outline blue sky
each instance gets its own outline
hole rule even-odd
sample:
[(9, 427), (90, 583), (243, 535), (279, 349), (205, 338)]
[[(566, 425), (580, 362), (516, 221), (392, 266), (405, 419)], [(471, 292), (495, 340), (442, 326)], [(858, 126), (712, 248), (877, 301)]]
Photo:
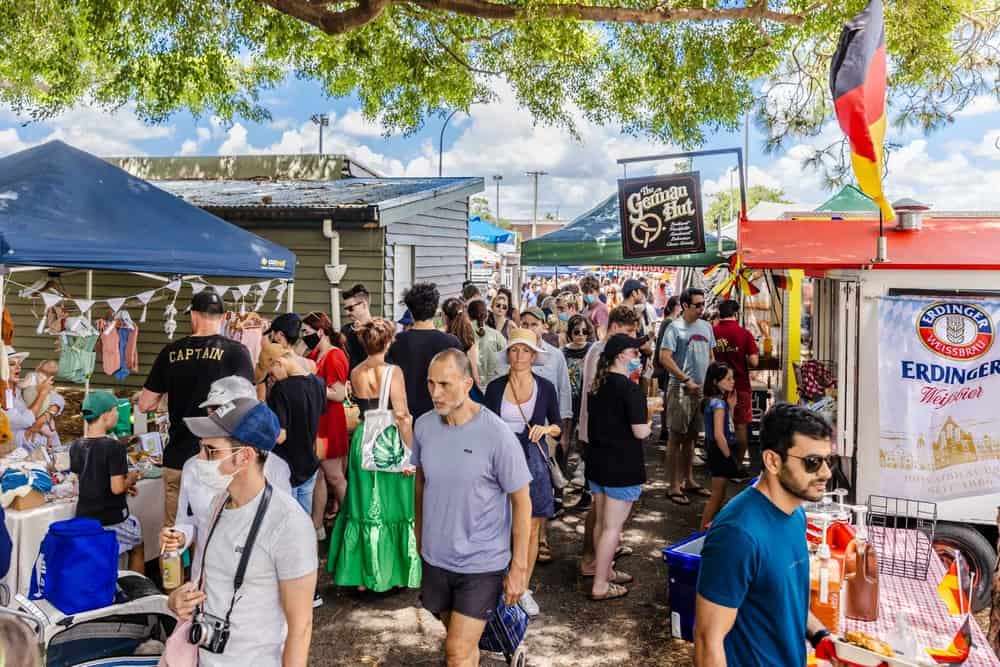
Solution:
[[(284, 85), (265, 94), (263, 100), (274, 116), (270, 123), (254, 124), (239, 120), (230, 125), (180, 112), (162, 125), (145, 126), (127, 107), (113, 114), (81, 106), (47, 122), (26, 124), (8, 111), (0, 111), (0, 156), (56, 137), (100, 155), (155, 155), (317, 152), (317, 130), (308, 120), (312, 113), (328, 113), (332, 120), (324, 135), (325, 152), (343, 153), (387, 176), (432, 176), (437, 174), (439, 119), (433, 119), (422, 131), (410, 137), (382, 136), (382, 127), (362, 119), (356, 99), (326, 99), (315, 84), (290, 78)], [(569, 218), (584, 212), (614, 191), (616, 178), (622, 174), (616, 158), (673, 151), (671, 146), (621, 134), (616, 127), (601, 127), (582, 121), (578, 124), (581, 142), (558, 128), (534, 125), (529, 115), (517, 107), (512, 95), (501, 86), (497, 104), (473, 106), (469, 115), (457, 114), (447, 128), (444, 145), (444, 175), (484, 176), (491, 207), (495, 198), (491, 175), (503, 174), (500, 208), (503, 217), (531, 217), (532, 190), (525, 170), (549, 171), (540, 184), (540, 215), (551, 212)], [(953, 125), (926, 137), (919, 132), (890, 130), (888, 139), (903, 146), (891, 159), (887, 190), (890, 199), (911, 195), (940, 209), (1000, 210), (1000, 150), (993, 145), (1000, 137), (1000, 102), (983, 96), (961, 112)], [(839, 136), (839, 129), (830, 122), (819, 138), (791, 143), (778, 155), (762, 156), (762, 138), (754, 129), (751, 134), (750, 181), (783, 189), (788, 197), (804, 204), (817, 204), (829, 195), (817, 174), (803, 170), (801, 163), (811, 144), (822, 145)], [(726, 170), (735, 164), (730, 158), (715, 158), (696, 161), (708, 195), (729, 183)], [(742, 133), (713, 135), (703, 148), (742, 146)], [(630, 175), (670, 168), (670, 164), (630, 167)]]

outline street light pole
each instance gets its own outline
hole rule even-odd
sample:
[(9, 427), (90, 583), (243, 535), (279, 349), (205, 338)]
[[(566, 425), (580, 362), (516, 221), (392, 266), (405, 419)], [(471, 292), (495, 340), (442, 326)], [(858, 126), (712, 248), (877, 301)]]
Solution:
[(492, 177), (496, 187), (496, 207), (495, 205), (497, 223), (501, 220), (500, 214), (500, 190), (501, 182), (503, 179), (503, 175), (494, 175)]
[(442, 126), (439, 138), (439, 165), (438, 176), (441, 177), (443, 172), (443, 138), (446, 127), (452, 118), (459, 110), (457, 109), (451, 112), (447, 117)]
[(538, 206), (538, 181), (541, 176), (547, 175), (547, 172), (543, 171), (529, 171), (525, 174), (533, 178), (533, 214), (531, 226), (531, 237), (532, 239), (536, 238), (537, 230)]
[(329, 116), (326, 114), (315, 114), (311, 116), (311, 121), (319, 127), (319, 154), (323, 155), (323, 128), (329, 126)]

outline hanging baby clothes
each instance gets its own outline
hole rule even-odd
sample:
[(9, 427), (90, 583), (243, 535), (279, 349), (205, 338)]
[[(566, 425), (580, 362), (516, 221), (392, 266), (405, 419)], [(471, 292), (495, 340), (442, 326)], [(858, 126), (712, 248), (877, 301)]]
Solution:
[(123, 381), (130, 373), (138, 370), (138, 361), (137, 346), (138, 328), (134, 326), (128, 327), (119, 321), (111, 324), (99, 319), (97, 327), (102, 332), (100, 336), (101, 342), (100, 350), (103, 372), (119, 381)]
[(94, 369), (96, 358), (95, 347), (100, 337), (97, 333), (87, 333), (80, 335), (69, 335), (63, 332), (58, 366), (58, 377), (63, 380), (80, 384), (85, 382), (91, 375)]

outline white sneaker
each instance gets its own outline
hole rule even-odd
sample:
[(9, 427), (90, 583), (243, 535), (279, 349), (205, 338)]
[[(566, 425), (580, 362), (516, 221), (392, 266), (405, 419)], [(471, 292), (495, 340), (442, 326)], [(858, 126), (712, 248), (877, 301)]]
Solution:
[(321, 526), (322, 527), (316, 528), (316, 538), (317, 542), (323, 542), (326, 538), (326, 532), (325, 527)]
[(313, 608), (318, 608), (324, 605), (324, 601), (320, 594), (316, 593), (314, 596), (313, 602), (312, 604)]
[(540, 608), (533, 598), (531, 589), (525, 591), (520, 600), (519, 604), (526, 614), (530, 617), (535, 617), (540, 614)]

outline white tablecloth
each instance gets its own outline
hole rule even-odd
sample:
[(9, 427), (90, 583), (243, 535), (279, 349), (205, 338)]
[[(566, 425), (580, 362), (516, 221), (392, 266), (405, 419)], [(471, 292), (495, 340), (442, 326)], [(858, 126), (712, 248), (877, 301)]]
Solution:
[[(31, 510), (23, 511), (7, 510), (5, 523), (13, 543), (10, 571), (4, 581), (12, 595), (16, 593), (27, 594), (33, 566), (38, 555), (41, 543), (48, 530), (49, 524), (75, 516), (76, 499), (66, 501), (53, 502)], [(138, 494), (127, 499), (130, 512), (139, 519), (143, 531), (145, 558), (151, 560), (159, 555), (159, 532), (164, 520), (164, 492), (163, 479), (142, 479), (138, 483)]]

